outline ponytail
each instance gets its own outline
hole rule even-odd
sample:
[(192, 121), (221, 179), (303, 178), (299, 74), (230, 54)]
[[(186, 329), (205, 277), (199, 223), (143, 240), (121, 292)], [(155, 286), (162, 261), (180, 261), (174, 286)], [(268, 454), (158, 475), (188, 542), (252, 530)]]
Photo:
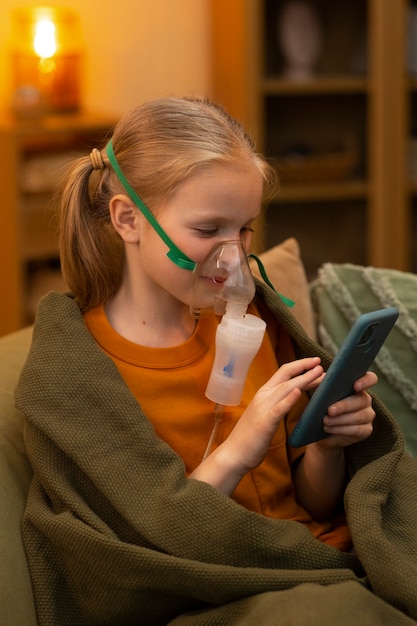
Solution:
[[(60, 240), (61, 266), (64, 280), (77, 299), (80, 309), (84, 312), (109, 300), (119, 288), (122, 278), (124, 255), (122, 242), (110, 223), (109, 204), (112, 195), (107, 180), (110, 176), (109, 168), (95, 172), (90, 157), (83, 157), (76, 161), (69, 172), (65, 186), (61, 192), (60, 213)], [(96, 177), (100, 178), (94, 189), (93, 181)]]

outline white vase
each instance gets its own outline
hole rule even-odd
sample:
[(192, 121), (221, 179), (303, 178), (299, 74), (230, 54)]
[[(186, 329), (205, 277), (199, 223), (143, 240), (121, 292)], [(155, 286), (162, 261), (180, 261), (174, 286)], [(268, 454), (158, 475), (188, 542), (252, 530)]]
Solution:
[(314, 69), (321, 51), (321, 26), (318, 16), (309, 2), (302, 0), (289, 0), (284, 6), (278, 17), (278, 35), (283, 55), (286, 61), (284, 72), (285, 76), (291, 80), (309, 80), (314, 74)]

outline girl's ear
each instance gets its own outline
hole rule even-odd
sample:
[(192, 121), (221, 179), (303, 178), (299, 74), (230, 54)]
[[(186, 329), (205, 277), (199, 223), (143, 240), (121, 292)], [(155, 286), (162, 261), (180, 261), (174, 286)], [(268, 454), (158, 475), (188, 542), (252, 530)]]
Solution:
[(112, 197), (109, 207), (112, 224), (115, 230), (126, 243), (139, 243), (139, 211), (127, 195), (118, 194)]

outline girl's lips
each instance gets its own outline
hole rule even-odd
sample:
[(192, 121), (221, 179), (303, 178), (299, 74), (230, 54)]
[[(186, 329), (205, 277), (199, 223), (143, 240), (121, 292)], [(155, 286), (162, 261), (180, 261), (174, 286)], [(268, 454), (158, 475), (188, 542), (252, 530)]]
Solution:
[(227, 278), (227, 276), (215, 276), (211, 275), (213, 276), (200, 276), (200, 280), (203, 280), (205, 284), (213, 289), (219, 288), (222, 287), (225, 282)]
[(229, 276), (229, 272), (224, 268), (216, 268), (216, 269), (213, 273), (213, 281), (218, 284), (223, 284)]

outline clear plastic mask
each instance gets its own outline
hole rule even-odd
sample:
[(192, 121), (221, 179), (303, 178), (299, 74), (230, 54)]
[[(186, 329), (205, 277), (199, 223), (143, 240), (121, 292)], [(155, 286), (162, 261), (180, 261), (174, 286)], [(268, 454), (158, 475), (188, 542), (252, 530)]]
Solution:
[(246, 252), (240, 240), (224, 241), (215, 246), (203, 262), (196, 264), (194, 283), (190, 306), (191, 316), (198, 318), (213, 310), (215, 314), (223, 315), (228, 304), (233, 306), (244, 315), (247, 307), (254, 297), (255, 293), (255, 283), (250, 269)]

